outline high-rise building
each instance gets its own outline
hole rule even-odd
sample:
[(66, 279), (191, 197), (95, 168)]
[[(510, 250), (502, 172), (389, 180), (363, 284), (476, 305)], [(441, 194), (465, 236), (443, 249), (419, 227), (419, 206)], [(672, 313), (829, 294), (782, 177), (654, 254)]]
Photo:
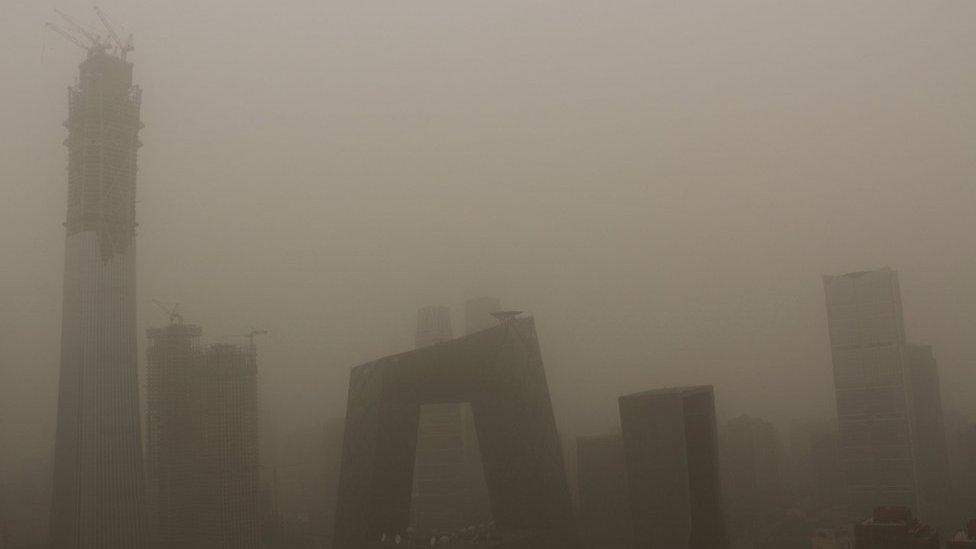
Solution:
[(415, 341), (415, 347), (419, 348), (451, 340), (453, 338), (452, 331), (450, 313), (450, 308), (443, 306), (426, 306), (418, 310)]
[(853, 512), (862, 515), (878, 505), (918, 506), (911, 436), (904, 327), (897, 273), (888, 268), (824, 277), (839, 426), (841, 460)]
[(498, 323), (491, 314), (500, 311), (500, 299), (493, 297), (478, 297), (467, 300), (465, 306), (466, 334), (471, 334), (475, 332), (491, 328)]
[(824, 277), (840, 436), (840, 454), (853, 513), (863, 515), (876, 506), (898, 506), (918, 509), (925, 516), (939, 512), (941, 505), (937, 500), (946, 496), (944, 472), (931, 471), (932, 464), (947, 462), (937, 371), (930, 349), (909, 345), (906, 341), (897, 273), (889, 268)]
[(701, 549), (725, 549), (728, 545), (721, 499), (718, 463), (718, 447), (714, 395), (711, 385), (646, 391), (619, 397), (619, 403), (625, 462), (627, 468), (635, 546)]
[(210, 477), (206, 484), (205, 511), (201, 531), (207, 549), (259, 549), (261, 545), (260, 527), (259, 486), (258, 405), (256, 350), (253, 344), (247, 345), (215, 344), (206, 348), (202, 354), (200, 400), (204, 439), (200, 464)]
[(148, 329), (146, 404), (146, 461), (152, 545), (159, 549), (198, 546), (199, 528), (197, 521), (203, 510), (200, 500), (202, 486), (208, 480), (198, 461), (203, 438), (199, 392), (200, 357), (199, 340), (202, 331), (199, 326), (175, 322), (165, 327)]
[(131, 549), (145, 547), (147, 530), (137, 367), (135, 311), (135, 216), (136, 164), (140, 127), (140, 89), (132, 83), (132, 64), (116, 56), (94, 50), (81, 65), (77, 84), (68, 90), (67, 146), (68, 150), (68, 188), (61, 352), (51, 523), (51, 545), (56, 549), (87, 547)]
[(938, 368), (931, 346), (910, 344), (905, 346), (909, 372), (912, 419), (913, 446), (916, 458), (916, 471), (920, 512), (926, 512), (928, 516), (941, 516), (949, 505), (952, 488), (949, 475), (950, 470), (945, 423)]
[(723, 477), (723, 491), (730, 530), (740, 535), (756, 532), (768, 523), (770, 516), (782, 502), (783, 488), (781, 443), (775, 426), (768, 421), (743, 415), (729, 421), (720, 435), (720, 454)]
[(892, 506), (875, 508), (871, 517), (855, 525), (854, 529), (855, 547), (859, 549), (940, 549), (942, 545), (940, 537), (937, 532), (914, 518), (910, 509), (905, 507)]
[[(491, 517), (486, 485), (472, 410), (470, 403), (446, 402), (422, 405), (420, 410), (411, 507), (412, 523), (422, 530), (447, 531), (489, 521)], [(452, 340), (452, 333), (449, 308), (441, 306), (427, 306), (418, 311), (415, 345), (419, 348)]]
[(199, 327), (178, 322), (163, 328), (146, 330), (151, 343), (147, 349), (147, 457), (153, 545), (156, 549), (256, 549), (261, 546), (260, 525), (257, 372), (255, 347), (223, 344), (200, 347), (197, 342), (202, 332)]

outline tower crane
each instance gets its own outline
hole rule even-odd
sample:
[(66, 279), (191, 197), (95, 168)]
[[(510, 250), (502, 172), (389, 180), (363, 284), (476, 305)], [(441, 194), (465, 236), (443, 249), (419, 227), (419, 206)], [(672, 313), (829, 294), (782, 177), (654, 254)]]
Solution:
[(270, 331), (266, 330), (256, 330), (252, 329), (249, 333), (243, 334), (232, 334), (223, 337), (227, 338), (238, 337), (248, 338), (249, 342), (249, 346), (253, 348), (255, 345), (254, 340), (255, 336), (262, 335), (268, 335)]
[(179, 303), (175, 303), (170, 307), (155, 299), (151, 300), (163, 311), (168, 315), (171, 325), (183, 325), (183, 317), (179, 310)]
[(92, 52), (92, 48), (83, 43), (82, 41), (61, 27), (51, 22), (46, 22), (45, 25), (49, 28), (74, 44), (90, 53)]
[(114, 29), (111, 25), (105, 13), (97, 6), (93, 6), (93, 9), (100, 20), (105, 27), (112, 40), (117, 46), (119, 49), (121, 59), (125, 62), (127, 52), (132, 51), (134, 48), (132, 34), (129, 35), (125, 43), (123, 43)]
[(106, 49), (110, 46), (102, 41), (100, 36), (94, 35), (72, 18), (60, 10), (54, 8), (54, 12), (62, 18), (71, 28), (80, 33), (92, 43), (92, 45), (97, 47), (100, 49)]

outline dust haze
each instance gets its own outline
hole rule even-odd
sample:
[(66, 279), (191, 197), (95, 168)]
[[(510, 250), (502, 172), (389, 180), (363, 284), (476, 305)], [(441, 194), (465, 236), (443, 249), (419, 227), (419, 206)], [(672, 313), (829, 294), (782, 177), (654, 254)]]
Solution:
[[(141, 362), (145, 329), (168, 321), (151, 300), (180, 303), (186, 319), (201, 325), (209, 342), (256, 328), (271, 332), (259, 342), (261, 397), (280, 432), (343, 416), (350, 367), (412, 347), (417, 308), (429, 304), (450, 305), (459, 332), (466, 298), (497, 295), (505, 307), (529, 311), (537, 321), (559, 431), (568, 434), (600, 433), (616, 428), (618, 395), (643, 388), (713, 383), (720, 419), (749, 413), (778, 422), (836, 415), (821, 275), (890, 266), (899, 270), (908, 338), (935, 346), (946, 408), (975, 414), (976, 307), (976, 2), (776, 2), (516, 1), (320, 2), (105, 2), (101, 5), (135, 35), (135, 81), (144, 89), (138, 187), (138, 313)], [(5, 0), (0, 5), (0, 134), (0, 251), (0, 467), (52, 452), (57, 398), (66, 190), (66, 92), (85, 54), (43, 27), (56, 7), (95, 25), (89, 2)]]

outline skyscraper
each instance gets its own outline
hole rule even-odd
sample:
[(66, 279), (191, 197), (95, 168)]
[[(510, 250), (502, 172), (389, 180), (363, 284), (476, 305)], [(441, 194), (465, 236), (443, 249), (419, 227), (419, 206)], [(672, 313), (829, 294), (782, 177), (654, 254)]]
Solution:
[(853, 513), (863, 516), (876, 506), (898, 506), (917, 509), (922, 516), (931, 516), (941, 504), (935, 500), (945, 496), (944, 472), (931, 472), (932, 462), (945, 469), (945, 439), (936, 367), (929, 349), (910, 345), (906, 342), (897, 272), (887, 268), (824, 277), (828, 321), (833, 364), (840, 437), (840, 456)]
[(618, 400), (634, 530), (635, 547), (657, 547), (699, 549), (724, 549), (728, 547), (720, 491), (714, 391), (710, 385), (653, 390), (621, 396)]
[(418, 310), (415, 340), (415, 347), (419, 348), (438, 343), (448, 341), (453, 338), (450, 313), (450, 308), (443, 306), (425, 306)]
[(51, 546), (57, 549), (84, 547), (139, 549), (146, 543), (145, 498), (141, 441), (135, 319), (135, 194), (140, 105), (140, 89), (132, 83), (132, 63), (94, 49), (81, 64), (77, 84), (68, 90), (69, 115), (65, 125), (68, 130), (68, 192), (60, 374), (51, 519)]
[(197, 326), (180, 322), (148, 330), (146, 405), (147, 452), (146, 457), (152, 546), (162, 549), (180, 547), (193, 548), (198, 535), (197, 520), (200, 515), (200, 489), (207, 477), (199, 466), (199, 446), (202, 439), (200, 409), (196, 395), (199, 388), (199, 338), (202, 330)]
[(146, 331), (151, 343), (147, 349), (147, 455), (153, 548), (161, 549), (255, 549), (260, 547), (256, 353), (254, 345), (242, 346), (222, 344), (201, 348), (198, 344), (201, 328), (180, 322)]
[(948, 447), (938, 368), (931, 346), (910, 344), (905, 347), (908, 360), (913, 428), (913, 446), (915, 451), (920, 513), (924, 512), (933, 522), (945, 511), (951, 499), (952, 486), (950, 481)]
[(215, 344), (206, 348), (202, 354), (199, 400), (203, 437), (199, 462), (208, 477), (202, 502), (205, 508), (201, 518), (202, 549), (257, 549), (261, 548), (259, 492), (258, 403), (256, 349), (252, 343), (248, 345)]

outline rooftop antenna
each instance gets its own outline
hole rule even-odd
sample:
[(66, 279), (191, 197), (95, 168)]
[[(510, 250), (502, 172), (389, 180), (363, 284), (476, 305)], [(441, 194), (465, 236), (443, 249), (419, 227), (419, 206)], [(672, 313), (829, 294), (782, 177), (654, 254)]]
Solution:
[(127, 52), (134, 50), (132, 35), (130, 34), (126, 42), (122, 42), (103, 11), (97, 6), (93, 6), (93, 9), (119, 50), (121, 60), (126, 61)]
[(151, 300), (163, 311), (169, 316), (170, 324), (173, 325), (183, 325), (183, 317), (179, 310), (179, 303), (176, 303), (169, 307), (168, 307), (163, 303), (155, 299)]

